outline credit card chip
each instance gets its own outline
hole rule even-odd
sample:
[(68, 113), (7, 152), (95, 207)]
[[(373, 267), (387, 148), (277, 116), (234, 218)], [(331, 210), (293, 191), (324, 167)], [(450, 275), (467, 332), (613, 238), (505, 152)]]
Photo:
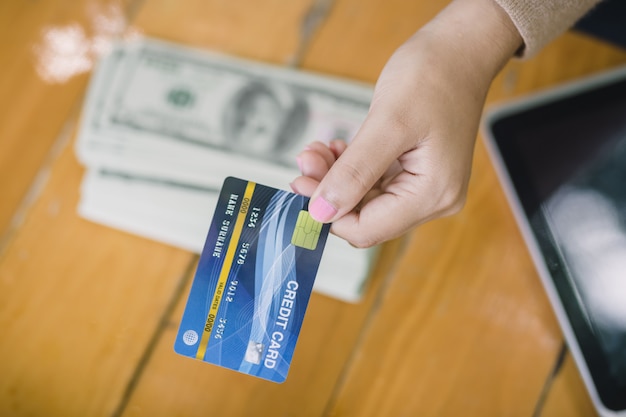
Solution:
[(311, 250), (315, 250), (322, 230), (323, 224), (314, 220), (306, 210), (300, 210), (292, 238), (291, 243), (296, 246)]

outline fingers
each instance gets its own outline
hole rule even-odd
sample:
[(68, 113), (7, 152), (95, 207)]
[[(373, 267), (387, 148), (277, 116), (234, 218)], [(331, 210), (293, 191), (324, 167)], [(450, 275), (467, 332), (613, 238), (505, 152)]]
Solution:
[[(291, 186), (295, 192), (308, 196), (322, 196), (311, 200), (308, 211), (314, 216), (330, 218), (333, 223), (331, 232), (358, 247), (369, 247), (401, 235), (413, 227), (441, 216), (452, 214), (460, 210), (464, 201), (469, 173), (454, 164), (455, 168), (448, 168), (437, 146), (440, 142), (426, 142), (405, 152), (399, 147), (394, 151), (390, 145), (381, 147), (362, 133), (358, 142), (353, 142), (349, 147), (341, 141), (331, 143), (327, 146), (320, 144), (311, 145), (299, 155), (303, 175), (295, 179)], [(353, 205), (349, 204), (346, 213), (342, 214), (323, 196), (322, 186), (333, 173), (343, 182), (333, 186), (343, 189), (340, 193), (353, 194)], [(362, 179), (350, 183), (351, 177), (342, 176), (345, 172), (334, 170), (342, 164), (347, 164), (355, 172), (361, 171), (371, 175), (371, 185)], [(381, 136), (379, 143), (392, 143), (392, 138), (388, 136), (387, 141)], [(396, 130), (400, 137), (406, 137), (406, 131)], [(364, 158), (360, 166), (352, 159)], [(354, 147), (360, 152), (351, 152)], [(348, 187), (340, 187), (347, 183)]]
[(302, 175), (294, 180), (290, 185), (293, 191), (299, 194), (307, 196), (311, 196), (321, 181), (335, 161), (343, 152), (347, 148), (347, 144), (341, 140), (335, 140), (330, 142), (328, 146), (320, 142), (314, 142), (307, 146), (304, 151), (299, 154), (297, 158), (297, 162)]
[(363, 198), (381, 178), (386, 171), (404, 150), (398, 146), (402, 142), (392, 140), (386, 132), (388, 127), (374, 118), (368, 117), (352, 143), (346, 148), (334, 150), (341, 152), (340, 156), (323, 177), (315, 177), (320, 180), (320, 184), (312, 196), (309, 208), (310, 215), (318, 221), (325, 223), (331, 222), (342, 217), (354, 209)]
[(331, 229), (332, 233), (346, 240), (355, 247), (364, 248), (371, 247), (382, 242), (399, 236), (414, 225), (414, 216), (406, 211), (409, 201), (403, 201), (403, 197), (391, 194), (380, 194), (372, 199), (359, 210), (352, 211), (332, 223)]
[(328, 171), (330, 167), (334, 163), (336, 158), (332, 150), (327, 146), (319, 142), (315, 142), (307, 146), (304, 151), (299, 154), (296, 159), (302, 175), (320, 181)]
[(331, 148), (322, 142), (317, 141), (311, 143), (305, 147), (304, 151), (299, 156), (310, 155), (316, 155), (323, 159), (327, 166), (330, 167), (334, 163), (337, 158)]
[(309, 197), (312, 195), (319, 184), (319, 182), (309, 177), (305, 176), (300, 176), (295, 179), (290, 185), (291, 189), (296, 193), (305, 196)]
[(330, 142), (329, 145), (330, 150), (332, 151), (335, 157), (337, 160), (346, 149), (348, 145), (345, 141), (337, 139)]
[(333, 222), (331, 230), (334, 234), (346, 240), (356, 247), (369, 247), (400, 236), (414, 227), (439, 217), (453, 214), (459, 211), (464, 203), (467, 188), (465, 182), (450, 184), (446, 187), (436, 178), (402, 172), (396, 176), (385, 186), (384, 190), (371, 190), (372, 198), (356, 210), (352, 211)]

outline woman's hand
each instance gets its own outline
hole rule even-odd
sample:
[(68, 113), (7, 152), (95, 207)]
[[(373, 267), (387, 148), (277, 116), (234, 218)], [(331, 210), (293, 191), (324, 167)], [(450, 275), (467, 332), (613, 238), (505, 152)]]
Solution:
[(401, 235), (413, 227), (430, 220), (457, 212), (463, 206), (471, 170), (474, 144), (486, 94), (493, 78), (522, 44), (521, 37), (504, 11), (491, 0), (456, 0), (396, 51), (386, 64), (377, 82), (368, 116), (349, 146), (338, 140), (327, 145), (314, 142), (297, 157), (302, 174), (291, 183), (294, 191), (311, 197), (309, 211), (317, 221), (333, 223), (331, 231), (358, 247), (368, 247)]

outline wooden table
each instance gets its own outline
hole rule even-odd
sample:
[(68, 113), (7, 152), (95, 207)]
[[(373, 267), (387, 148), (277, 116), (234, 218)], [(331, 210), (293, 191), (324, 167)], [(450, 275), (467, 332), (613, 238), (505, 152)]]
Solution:
[[(198, 255), (85, 221), (75, 214), (83, 168), (77, 163), (72, 144), (90, 69), (101, 46), (115, 37), (140, 33), (254, 59), (372, 82), (394, 49), (445, 5), (446, 1), (360, 0), (149, 0), (53, 0), (0, 2), (0, 348), (0, 415), (5, 416), (492, 416), (590, 416), (594, 413), (484, 148), (479, 139), (467, 205), (460, 214), (425, 225), (402, 239), (384, 245), (364, 299), (354, 306), (316, 294), (312, 298), (288, 380), (280, 386), (177, 356), (172, 346)], [(626, 52), (579, 35), (567, 33), (532, 60), (511, 62), (494, 83), (488, 102), (494, 103), (626, 63)]]

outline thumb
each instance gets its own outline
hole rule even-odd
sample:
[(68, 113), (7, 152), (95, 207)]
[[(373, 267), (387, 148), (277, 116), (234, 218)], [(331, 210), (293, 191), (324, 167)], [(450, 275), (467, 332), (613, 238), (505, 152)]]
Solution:
[(381, 134), (384, 125), (368, 117), (351, 143), (331, 167), (320, 183), (311, 197), (309, 205), (309, 212), (314, 219), (323, 223), (333, 222), (353, 210), (363, 198), (373, 187), (402, 152), (397, 144), (392, 141), (388, 135)]

